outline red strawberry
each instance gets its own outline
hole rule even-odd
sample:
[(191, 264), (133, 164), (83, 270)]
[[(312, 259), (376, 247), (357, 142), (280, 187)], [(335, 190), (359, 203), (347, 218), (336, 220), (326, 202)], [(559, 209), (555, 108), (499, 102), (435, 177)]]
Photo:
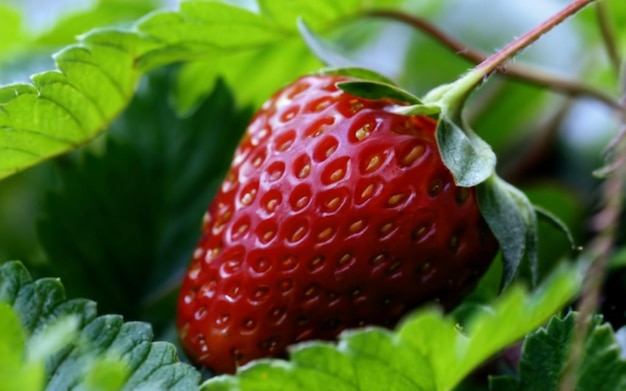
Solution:
[(178, 307), (178, 325), (182, 345), (192, 359), (219, 372), (233, 372), (237, 366), (259, 357), (284, 355), (287, 344), (310, 339), (332, 339), (343, 329), (372, 324), (392, 327), (404, 313), (422, 303), (433, 300), (449, 306), (459, 300), (484, 272), (499, 247), (477, 208), (474, 189), (456, 187), (450, 173), (441, 161), (434, 137), (436, 122), (425, 116), (401, 116), (388, 111), (399, 103), (387, 99), (373, 101), (356, 97), (337, 89), (336, 82), (348, 80), (341, 76), (307, 76), (278, 92), (254, 117), (235, 154), (233, 164), (205, 217), (202, 236), (182, 286)]

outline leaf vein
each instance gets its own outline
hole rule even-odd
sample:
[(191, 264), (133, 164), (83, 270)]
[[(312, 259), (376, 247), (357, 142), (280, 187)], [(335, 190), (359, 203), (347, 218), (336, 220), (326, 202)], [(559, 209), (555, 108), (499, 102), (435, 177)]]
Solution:
[[(383, 364), (383, 365), (388, 371), (393, 373), (397, 376), (405, 379), (416, 388), (412, 389), (419, 390), (425, 390), (422, 386), (414, 382), (415, 381), (404, 373), (395, 368), (388, 365), (389, 361), (382, 358), (382, 357), (371, 354), (363, 350), (357, 349), (353, 349), (354, 353), (356, 353), (361, 357), (366, 357), (372, 360)], [(432, 366), (429, 361), (425, 360), (431, 368), (431, 373), (435, 373), (432, 370)], [(420, 351), (419, 353), (423, 358), (424, 356)], [(353, 361), (353, 368), (355, 364)], [(356, 366), (355, 368), (355, 374), (356, 372)], [(359, 389), (361, 389), (360, 386), (359, 384)]]
[[(128, 100), (129, 96), (124, 93), (121, 85), (108, 73), (101, 67), (97, 64), (88, 61), (75, 59), (57, 59), (57, 64), (66, 63), (75, 63), (90, 66), (94, 69), (100, 72), (110, 83), (113, 87), (118, 93), (120, 97), (125, 100)], [(62, 69), (61, 71), (66, 74)]]
[[(60, 84), (65, 85), (71, 88), (87, 100), (97, 111), (101, 118), (103, 122), (107, 122), (108, 120), (105, 114), (95, 101), (88, 95), (82, 90), (69, 81), (54, 81), (46, 84), (47, 85), (51, 85)], [(40, 94), (40, 98), (45, 98), (51, 101), (56, 102), (50, 98), (45, 97)], [(63, 107), (68, 111), (70, 109)]]
[[(18, 128), (6, 126), (0, 127), (0, 131), (4, 131), (9, 132), (13, 131), (17, 133), (26, 133), (46, 139), (59, 142), (70, 145), (77, 148), (80, 144), (76, 143), (72, 140), (61, 137), (56, 136), (51, 134), (30, 129), (24, 128)], [(12, 147), (6, 147), (0, 146), (1, 149), (10, 148)]]
[(76, 115), (64, 105), (59, 102), (47, 97), (40, 95), (40, 99), (47, 101), (55, 105), (65, 112), (75, 123), (79, 128), (81, 130), (81, 134), (85, 136), (89, 135), (89, 133), (85, 126), (84, 126)]
[(18, 152), (32, 156), (39, 158), (44, 157), (31, 151), (25, 150), (20, 148), (8, 147), (0, 146), (0, 151), (11, 151)]

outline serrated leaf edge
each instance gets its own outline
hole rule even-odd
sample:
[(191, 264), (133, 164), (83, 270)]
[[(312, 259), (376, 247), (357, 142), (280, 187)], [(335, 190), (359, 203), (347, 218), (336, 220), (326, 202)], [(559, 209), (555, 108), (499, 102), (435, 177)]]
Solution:
[[(53, 372), (48, 374), (48, 380), (54, 379), (59, 381), (57, 372), (68, 360), (80, 357), (83, 363), (90, 358), (97, 358), (101, 353), (117, 355), (123, 360), (124, 352), (118, 351), (113, 345), (119, 338), (123, 338), (123, 327), (130, 324), (145, 325), (149, 334), (142, 340), (149, 345), (145, 356), (126, 380), (130, 381), (138, 369), (150, 364), (146, 361), (153, 352), (153, 348), (157, 346), (170, 352), (169, 356), (176, 359), (168, 362), (168, 357), (158, 354), (161, 358), (157, 367), (150, 369), (147, 373), (147, 377), (136, 379), (142, 382), (152, 384), (150, 378), (161, 369), (173, 365), (175, 372), (185, 376), (186, 383), (199, 384), (200, 374), (195, 369), (177, 360), (176, 350), (173, 345), (163, 342), (150, 342), (152, 338), (151, 327), (145, 323), (139, 322), (120, 323), (120, 327), (115, 336), (103, 347), (92, 348), (91, 341), (83, 337), (83, 332), (98, 322), (115, 315), (78, 314), (75, 308), (69, 308), (59, 313), (59, 307), (66, 303), (83, 302), (79, 299), (66, 300), (63, 286), (59, 283), (48, 288), (56, 292), (41, 292), (53, 296), (55, 301), (47, 301), (47, 297), (37, 298), (45, 303), (40, 310), (44, 312), (36, 317), (46, 321), (45, 323), (37, 322), (24, 329), (28, 338), (27, 347), (33, 337), (39, 335), (46, 337), (45, 333), (58, 331), (49, 329), (48, 325), (53, 325), (58, 321), (64, 322), (70, 317), (72, 324), (76, 325), (77, 338), (68, 339), (61, 345), (52, 345), (50, 349), (45, 349), (39, 354), (35, 354), (32, 358), (36, 360), (44, 359), (48, 361), (56, 356), (51, 363), (57, 362), (54, 366), (47, 369)], [(59, 281), (54, 279), (33, 280), (24, 265), (18, 261), (11, 261), (0, 264), (0, 295), (0, 302), (6, 302), (13, 309), (22, 322), (22, 314), (14, 306), (21, 302), (24, 292), (29, 291), (41, 281)], [(67, 330), (61, 330), (63, 336), (74, 335), (74, 332), (66, 333)], [(74, 373), (74, 375), (86, 377), (87, 373)], [(80, 369), (71, 364), (71, 370), (76, 371)], [(7, 290), (5, 285), (18, 289)], [(131, 351), (137, 346), (133, 342)]]

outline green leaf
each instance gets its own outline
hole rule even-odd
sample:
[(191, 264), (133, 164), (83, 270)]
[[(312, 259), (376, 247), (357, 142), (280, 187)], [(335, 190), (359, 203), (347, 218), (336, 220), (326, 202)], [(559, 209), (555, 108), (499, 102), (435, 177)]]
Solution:
[(486, 311), (481, 311), (467, 323), (466, 328), (460, 329), (451, 318), (434, 309), (423, 309), (411, 315), (394, 331), (374, 327), (343, 332), (336, 345), (325, 342), (312, 342), (296, 345), (291, 349), (291, 361), (275, 360), (258, 360), (240, 368), (237, 374), (220, 376), (209, 379), (202, 387), (203, 391), (245, 390), (317, 390), (322, 389), (345, 390), (451, 390), (461, 382), (469, 373), (494, 354), (539, 326), (573, 297), (579, 288), (580, 278), (576, 271), (561, 269), (552, 279), (533, 294), (529, 294), (519, 287), (511, 288)]
[(465, 324), (468, 318), (474, 315), (476, 311), (482, 311), (489, 310), (489, 304), (495, 300), (501, 292), (501, 287), (503, 264), (500, 252), (492, 262), (488, 270), (479, 281), (475, 289), (457, 306), (452, 310), (451, 315), (458, 323)]
[(44, 378), (44, 368), (42, 363), (34, 362), (26, 360), (25, 348), (26, 338), (25, 334), (21, 326), (19, 317), (7, 303), (0, 302), (0, 378), (4, 384), (0, 385), (0, 389), (5, 390), (39, 391), (42, 387)]
[(259, 3), (260, 8), (259, 12), (268, 22), (271, 28), (282, 33), (281, 38), (264, 45), (251, 45), (241, 50), (225, 49), (213, 46), (202, 49), (201, 60), (185, 64), (181, 69), (178, 86), (176, 86), (175, 103), (179, 113), (186, 114), (195, 109), (199, 100), (207, 96), (214, 86), (217, 76), (223, 77), (230, 86), (235, 90), (239, 101), (259, 106), (275, 91), (299, 76), (316, 71), (322, 66), (304, 43), (298, 33), (296, 20), (301, 16), (305, 16), (308, 23), (322, 31), (334, 26), (335, 22), (353, 14), (362, 6), (360, 1), (297, 1), (265, 0)]
[[(5, 331), (9, 327), (12, 331), (10, 335), (17, 338), (9, 349), (13, 357), (18, 357), (16, 351), (24, 347), (16, 330), (15, 318), (19, 319), (22, 335), (26, 336), (29, 361), (15, 365), (16, 374), (26, 372), (36, 380), (36, 370), (32, 366), (41, 365), (43, 370), (40, 378), (48, 389), (86, 388), (105, 373), (112, 377), (101, 388), (108, 389), (117, 384), (122, 386), (114, 389), (130, 390), (137, 389), (189, 389), (197, 386), (201, 375), (193, 368), (177, 361), (175, 346), (159, 342), (151, 342), (152, 334), (149, 324), (135, 322), (124, 323), (121, 317), (116, 315), (96, 316), (95, 303), (81, 299), (66, 299), (64, 289), (58, 279), (47, 278), (34, 281), (20, 262), (8, 262), (0, 265), (0, 315), (0, 324)], [(34, 382), (28, 389), (39, 389)], [(6, 340), (0, 338), (0, 350)], [(18, 355), (25, 358), (25, 351)], [(0, 364), (0, 373), (5, 369)], [(7, 303), (10, 307), (7, 316)], [(12, 318), (11, 311), (17, 316)]]
[(376, 81), (383, 84), (394, 85), (396, 84), (393, 81), (377, 72), (370, 69), (357, 67), (342, 67), (338, 68), (327, 68), (317, 72), (322, 75), (337, 75), (348, 76), (353, 78), (371, 81)]
[(95, 136), (121, 109), (126, 104), (139, 76), (134, 64), (133, 55), (126, 50), (125, 46), (131, 45), (136, 46), (131, 36), (122, 34), (109, 34), (109, 42), (105, 45), (84, 40), (83, 45), (70, 47), (58, 54), (56, 60), (61, 72), (53, 71), (40, 74), (33, 77), (33, 86), (22, 84), (6, 86), (0, 89), (0, 127), (2, 134), (0, 141), (0, 178), (9, 175), (17, 170), (36, 163), (47, 157), (53, 156), (74, 148)]
[(313, 32), (302, 19), (298, 19), (298, 27), (302, 36), (302, 37), (312, 52), (325, 64), (330, 67), (345, 68), (350, 68), (359, 67), (359, 64), (354, 60), (345, 57), (340, 49), (325, 41)]
[(25, 337), (17, 316), (9, 305), (5, 303), (0, 303), (0, 321), (2, 319), (0, 337), (0, 360), (3, 360), (3, 365), (8, 365), (19, 362), (22, 357), (22, 350), (25, 344)]
[[(497, 378), (492, 380), (491, 389), (499, 391), (502, 382), (508, 384), (509, 389), (519, 391), (555, 391), (559, 390), (560, 381), (568, 358), (574, 332), (575, 324), (579, 318), (578, 314), (570, 312), (562, 319), (555, 317), (551, 319), (547, 326), (527, 336), (524, 342), (522, 358), (520, 364), (519, 378)], [(626, 389), (626, 360), (620, 356), (621, 350), (611, 326), (601, 322), (601, 318), (596, 316), (592, 320), (589, 331), (586, 337), (578, 375), (576, 391), (609, 391)]]
[[(283, 26), (287, 21), (276, 22), (267, 15), (258, 14), (237, 6), (213, 1), (190, 0), (181, 3), (180, 10), (153, 13), (138, 22), (130, 29), (100, 29), (81, 36), (78, 44), (67, 47), (54, 57), (59, 70), (41, 73), (33, 78), (33, 85), (17, 84), (0, 88), (0, 179), (48, 158), (67, 152), (93, 139), (124, 109), (131, 99), (142, 74), (150, 69), (177, 61), (211, 60), (225, 51), (256, 56), (266, 48), (297, 38), (296, 29), (288, 30)], [(313, 6), (301, 2), (292, 10), (324, 10), (319, 15), (335, 19), (354, 11), (358, 3), (320, 0)], [(263, 9), (272, 9), (275, 15), (288, 15), (277, 11), (279, 2), (266, 1)], [(251, 77), (247, 66), (244, 80), (263, 80), (263, 75)], [(289, 55), (300, 54), (304, 47), (301, 43)], [(205, 79), (203, 85), (210, 91), (213, 84)], [(190, 109), (195, 105), (186, 101), (182, 108)], [(288, 75), (273, 74), (283, 82)], [(210, 74), (210, 80), (214, 80), (215, 74)], [(292, 66), (286, 60), (284, 66)], [(274, 66), (276, 57), (271, 57)]]
[[(241, 92), (246, 98), (264, 96), (287, 80), (303, 72), (314, 69), (313, 57), (306, 54), (304, 45), (296, 40), (295, 20), (279, 19), (311, 11), (316, 24), (340, 17), (354, 10), (359, 3), (327, 1), (293, 3), (288, 12), (280, 10), (284, 2), (264, 1), (262, 10), (268, 14), (258, 14), (239, 7), (219, 2), (187, 1), (182, 3), (180, 11), (155, 13), (138, 22), (131, 30), (95, 30), (81, 37), (79, 45), (69, 47), (56, 56), (57, 65), (62, 72), (48, 72), (38, 77), (40, 83), (35, 83), (35, 89), (27, 85), (8, 86), (0, 90), (0, 103), (7, 103), (5, 112), (0, 112), (0, 129), (4, 129), (4, 137), (0, 139), (0, 179), (49, 157), (66, 152), (90, 140), (106, 128), (107, 124), (123, 109), (130, 99), (141, 74), (147, 70), (173, 62), (206, 59), (206, 63), (197, 63), (184, 70), (179, 91), (191, 91), (187, 94), (180, 92), (178, 106), (179, 112), (188, 112), (213, 89), (215, 76), (226, 72), (228, 81), (236, 80), (252, 92)], [(261, 77), (249, 78), (249, 63), (260, 64), (259, 70), (272, 70)], [(291, 29), (285, 28), (286, 24), (293, 24)], [(277, 67), (277, 62), (285, 65)]]
[(417, 105), (421, 103), (418, 97), (396, 86), (375, 81), (363, 80), (365, 81), (358, 80), (360, 81), (351, 81), (338, 83), (338, 87), (344, 91), (353, 95), (367, 99), (381, 99), (386, 98)]
[(525, 256), (527, 258), (533, 275), (533, 280), (536, 280), (537, 256), (537, 218), (533, 207), (525, 195), (519, 190), (494, 175), (484, 183), (477, 187), (478, 204), (488, 225), (500, 244), (503, 255), (504, 263), (502, 286), (506, 287), (512, 280)]
[(568, 227), (560, 218), (550, 211), (542, 207), (537, 205), (532, 205), (537, 215), (545, 221), (551, 224), (555, 228), (561, 232), (567, 239), (571, 246), (572, 250), (579, 250), (583, 249), (577, 245), (571, 232)]
[[(556, 216), (571, 231), (574, 238), (580, 238), (585, 225), (583, 212), (585, 209), (581, 194), (570, 187), (556, 181), (542, 181), (531, 185), (526, 184), (521, 189), (528, 198), (534, 209), (538, 204), (543, 209)], [(561, 229), (556, 229), (548, 222), (544, 223), (541, 215), (537, 213), (539, 225), (538, 235), (539, 239), (538, 260), (539, 280), (544, 279), (561, 259), (574, 257), (579, 249), (577, 248), (572, 249), (572, 245)], [(523, 269), (519, 276), (530, 281), (529, 275), (525, 275), (527, 270)], [(583, 239), (577, 239), (581, 244)]]
[(102, 391), (114, 391), (122, 389), (129, 374), (128, 369), (125, 362), (118, 357), (112, 356), (104, 356), (94, 360), (85, 378), (85, 383), (88, 389)]
[(76, 159), (59, 161), (58, 168), (59, 185), (47, 197), (38, 226), (40, 240), (49, 260), (49, 273), (55, 273), (61, 277), (71, 295), (91, 298), (97, 301), (101, 310), (122, 314), (130, 318), (150, 320), (157, 331), (170, 323), (178, 285), (200, 235), (201, 220), (207, 206), (229, 165), (236, 145), (250, 117), (249, 111), (236, 109), (232, 94), (222, 83), (191, 117), (178, 119), (165, 98), (175, 74), (175, 69), (153, 73), (146, 79), (133, 103), (113, 125), (100, 151), (81, 151)]
[(57, 319), (53, 319), (39, 332), (31, 337), (27, 344), (28, 356), (30, 360), (37, 361), (42, 360), (55, 354), (77, 337), (77, 331), (79, 324), (79, 320), (77, 316), (72, 315), (68, 315)]
[(253, 12), (247, 9), (216, 1), (183, 1), (180, 6), (180, 12), (160, 12), (142, 20), (135, 27), (155, 39), (168, 45), (192, 45), (197, 42), (201, 46), (213, 46), (225, 49), (235, 49), (250, 46), (267, 44), (283, 38), (283, 32), (262, 15)]
[(2, 24), (0, 24), (0, 35), (2, 38), (0, 41), (0, 54), (15, 49), (17, 44), (24, 39), (24, 34), (22, 30), (22, 19), (20, 14), (16, 8), (10, 4), (0, 3), (0, 20), (2, 20)]
[(441, 115), (438, 122), (436, 133), (438, 147), (443, 161), (447, 168), (452, 172), (455, 182), (458, 186), (469, 187), (475, 186), (483, 182), (493, 174), (495, 169), (496, 159), (495, 155), (491, 148), (481, 139), (468, 129), (464, 130), (454, 123), (452, 119), (445, 115)]
[(541, 129), (541, 125), (534, 122), (536, 118), (547, 118), (558, 115), (559, 110), (563, 110), (560, 101), (550, 101), (550, 93), (544, 89), (531, 85), (516, 81), (503, 80), (494, 78), (488, 86), (478, 91), (468, 108), (468, 114), (472, 119), (472, 127), (500, 155), (519, 150), (529, 144), (528, 140), (537, 140), (540, 136), (536, 133)]
[(89, 8), (73, 13), (71, 9), (69, 14), (60, 18), (52, 28), (37, 36), (33, 40), (32, 45), (43, 46), (56, 46), (65, 45), (74, 41), (76, 36), (83, 34), (93, 28), (111, 25), (130, 25), (135, 20), (143, 16), (158, 7), (160, 2), (157, 0), (136, 0), (131, 2), (123, 0), (98, 0)]
[[(293, 38), (274, 44), (265, 46), (261, 49), (217, 51), (211, 59), (207, 60), (191, 62), (183, 65), (180, 70), (178, 82), (175, 88), (174, 102), (178, 111), (184, 114), (192, 112), (213, 89), (218, 78), (223, 78), (237, 93), (237, 100), (243, 104), (251, 104), (255, 107), (260, 107), (266, 99), (290, 80), (294, 80), (301, 75), (311, 73), (320, 67), (320, 63), (299, 40)], [(254, 64), (254, 71), (251, 75), (250, 64)]]
[(296, 27), (294, 23), (299, 17), (305, 17), (308, 24), (316, 27), (324, 24), (333, 19), (338, 15), (349, 14), (358, 8), (363, 3), (359, 0), (325, 1), (292, 0), (288, 2), (277, 0), (259, 0), (258, 2), (262, 13), (285, 29), (294, 30)]

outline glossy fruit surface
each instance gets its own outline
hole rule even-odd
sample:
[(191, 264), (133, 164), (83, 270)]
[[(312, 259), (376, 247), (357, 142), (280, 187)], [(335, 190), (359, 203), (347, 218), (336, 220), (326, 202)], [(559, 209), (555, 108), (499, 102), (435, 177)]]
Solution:
[(178, 307), (178, 326), (182, 345), (192, 359), (218, 372), (233, 372), (237, 366), (259, 357), (284, 355), (287, 345), (309, 339), (333, 339), (343, 329), (367, 325), (393, 326), (408, 310), (431, 300), (450, 307), (469, 292), (490, 263), (498, 248), (477, 207), (474, 189), (458, 188), (440, 158), (435, 141), (435, 120), (420, 116), (402, 116), (389, 112), (398, 102), (357, 98), (338, 89), (336, 83), (347, 79), (341, 76), (305, 76), (274, 95), (254, 117), (235, 154), (232, 165), (204, 219), (202, 236), (183, 282)]

